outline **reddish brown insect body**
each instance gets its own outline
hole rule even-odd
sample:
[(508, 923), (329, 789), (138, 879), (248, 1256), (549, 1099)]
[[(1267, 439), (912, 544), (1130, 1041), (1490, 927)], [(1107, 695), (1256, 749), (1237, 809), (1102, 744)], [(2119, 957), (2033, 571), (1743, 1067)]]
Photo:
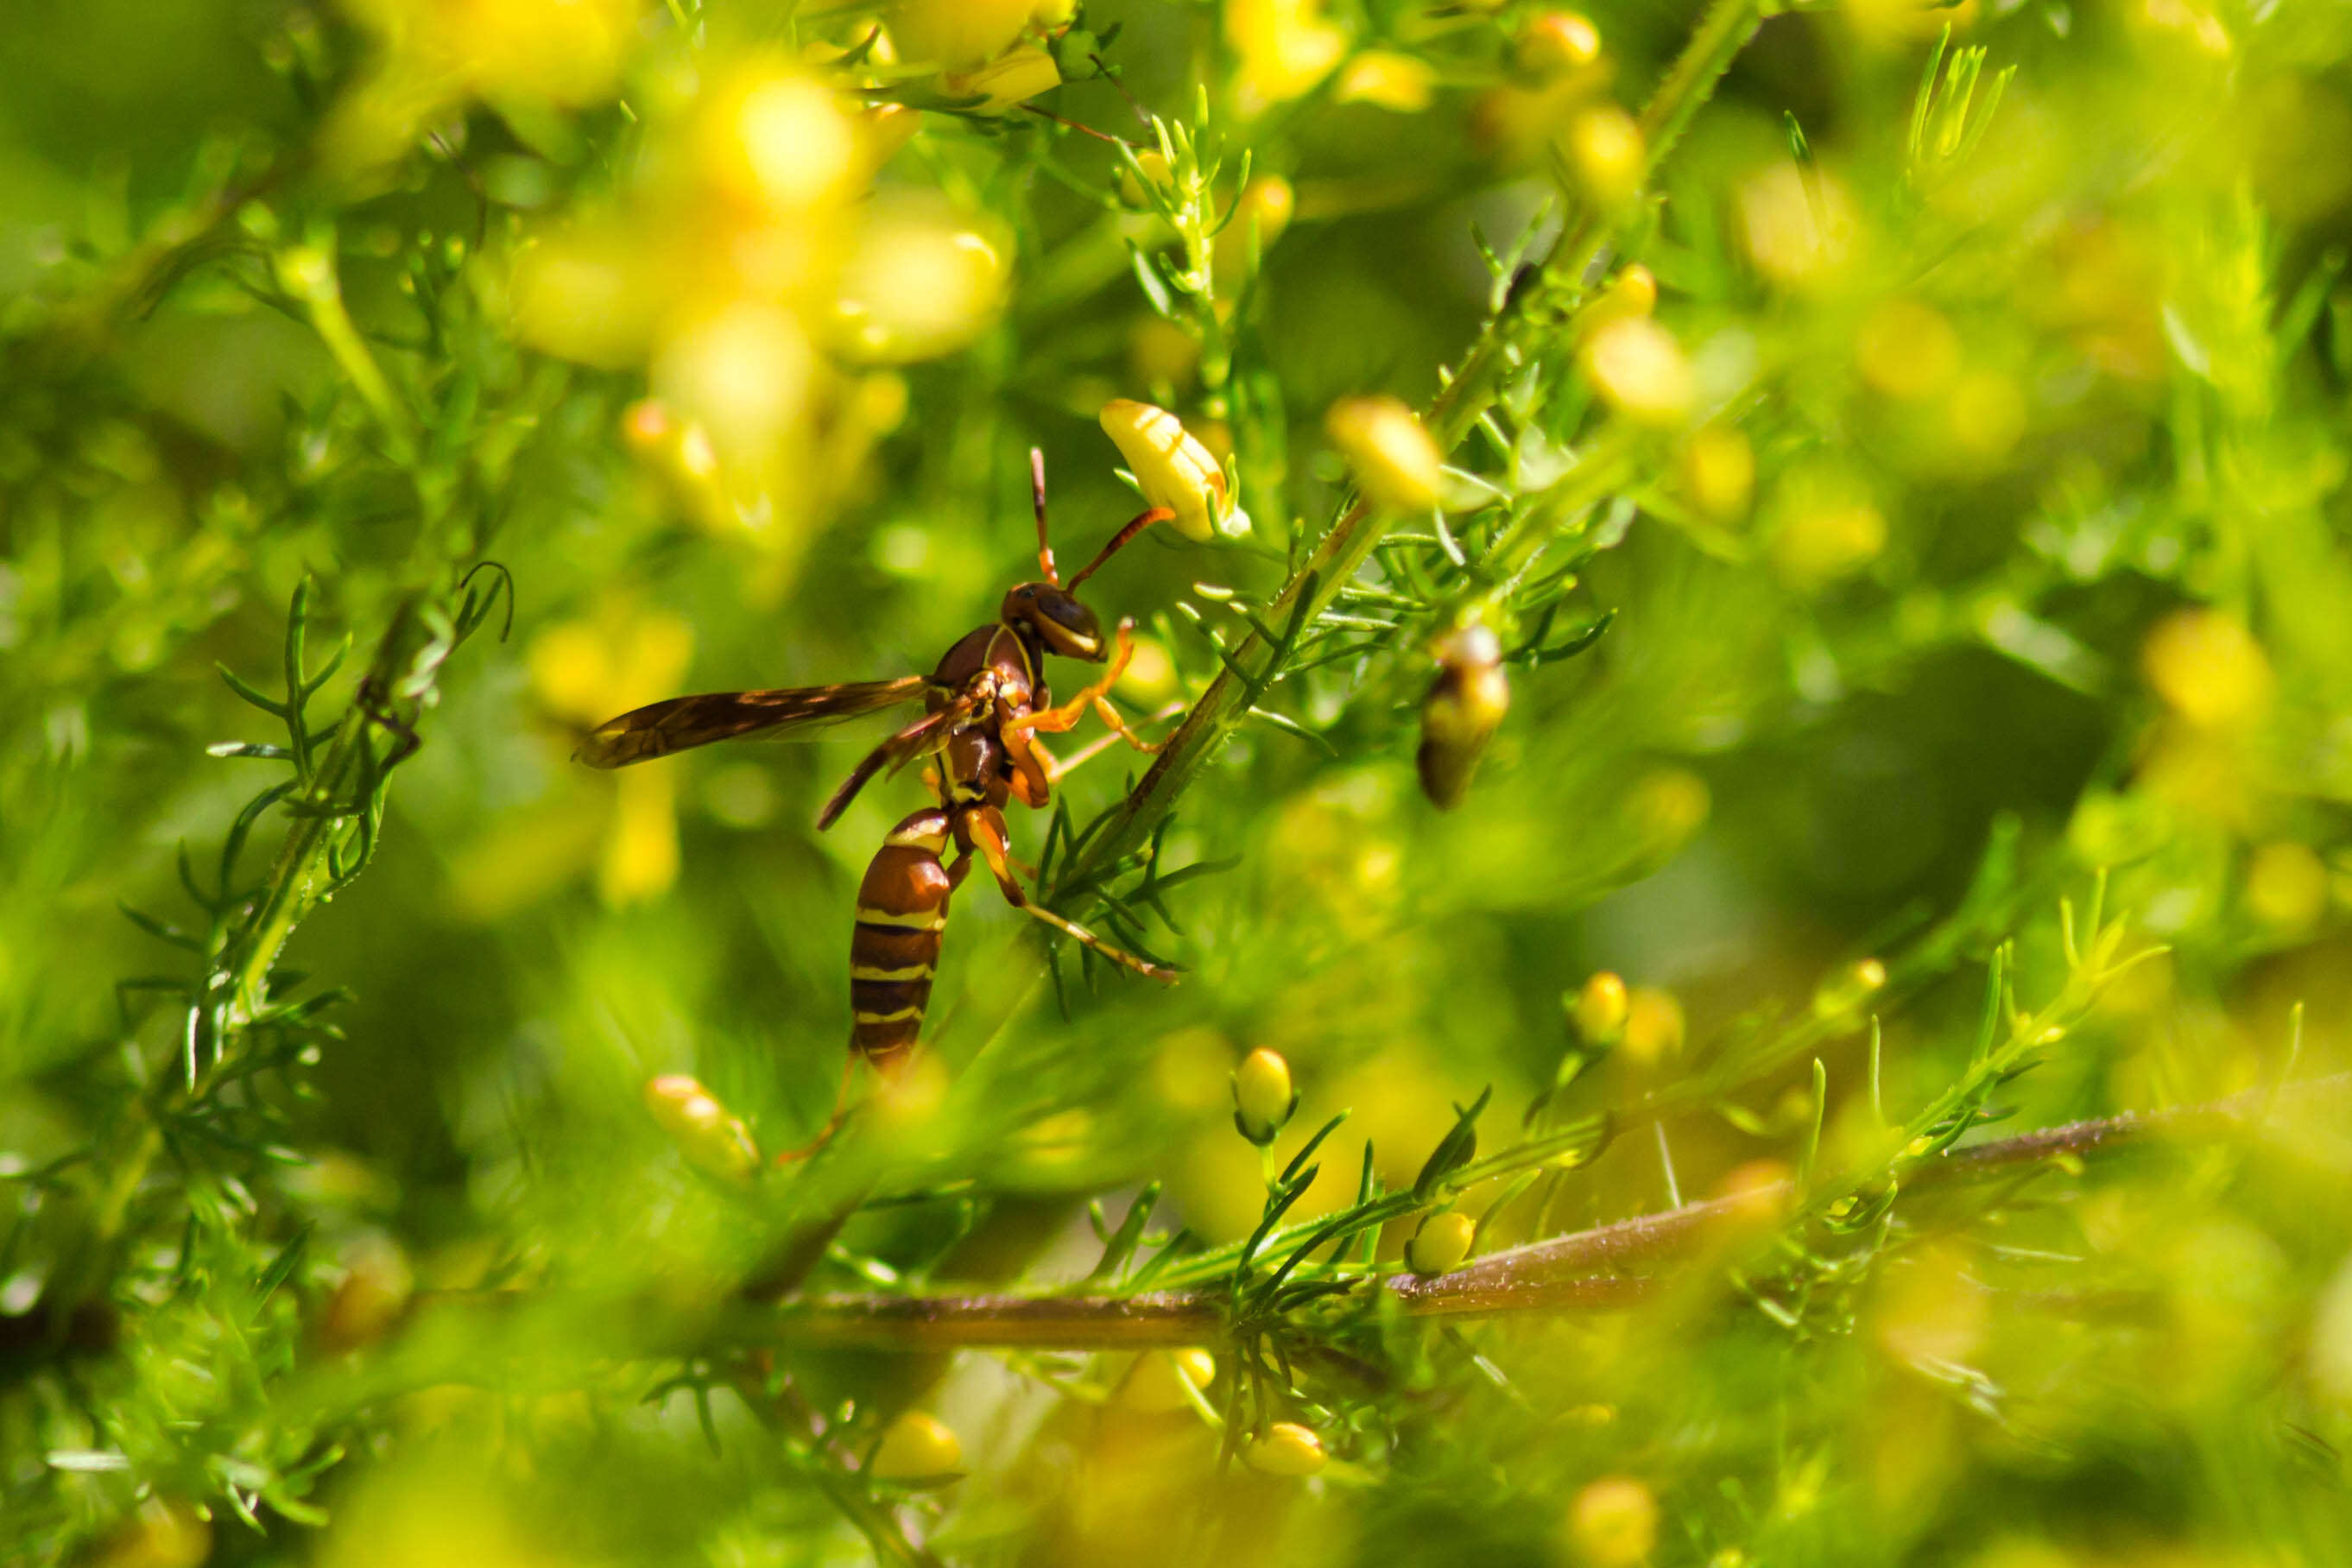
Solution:
[[(1042, 458), (1031, 453), (1043, 581), (1018, 584), (1005, 595), (998, 620), (957, 640), (929, 676), (851, 685), (684, 697), (634, 710), (598, 727), (577, 753), (590, 766), (615, 767), (723, 739), (814, 725), (923, 698), (926, 713), (893, 734), (865, 757), (822, 809), (817, 825), (829, 828), (870, 778), (924, 757), (937, 804), (910, 814), (892, 828), (861, 879), (851, 945), (852, 1047), (881, 1068), (902, 1061), (919, 1037), (952, 898), (976, 858), (986, 865), (1008, 901), (1127, 968), (1167, 982), (1173, 973), (1119, 950), (1029, 899), (1011, 861), (1003, 808), (1011, 799), (1034, 808), (1047, 805), (1055, 779), (1114, 738), (1152, 752), (1109, 705), (1107, 694), (1131, 655), (1130, 624), (1120, 623), (1115, 660), (1095, 617), (1074, 595), (1084, 580), (1143, 528), (1171, 514), (1155, 508), (1127, 523), (1089, 565), (1064, 585), (1045, 538)], [(1089, 710), (1101, 714), (1115, 734), (1066, 763), (1057, 763), (1034, 736), (1072, 730)], [(1043, 667), (1047, 654), (1112, 665), (1106, 675), (1054, 707)]]

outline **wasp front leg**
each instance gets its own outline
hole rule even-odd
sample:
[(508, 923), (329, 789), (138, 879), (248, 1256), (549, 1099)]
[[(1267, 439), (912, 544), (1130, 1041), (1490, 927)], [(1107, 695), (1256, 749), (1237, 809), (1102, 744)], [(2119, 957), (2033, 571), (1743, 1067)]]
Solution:
[(1142, 975), (1171, 984), (1178, 977), (1174, 971), (1139, 958), (1112, 945), (1087, 929), (1032, 901), (1014, 873), (1011, 863), (1006, 826), (1001, 811), (992, 805), (969, 806), (959, 814), (958, 839), (971, 846), (987, 864), (1009, 904), (1088, 947), (1105, 958)]
[(1108, 694), (1133, 658), (1132, 621), (1121, 620), (1118, 629), (1118, 650), (1104, 677), (1076, 692), (1066, 703), (1032, 711), (1008, 721), (1001, 729), (1008, 741), (1033, 731), (1046, 733), (1064, 733), (1076, 726), (1090, 708), (1098, 714), (1108, 728), (1137, 750), (1151, 754), (1160, 750), (1162, 742), (1147, 742), (1135, 732), (1108, 700)]

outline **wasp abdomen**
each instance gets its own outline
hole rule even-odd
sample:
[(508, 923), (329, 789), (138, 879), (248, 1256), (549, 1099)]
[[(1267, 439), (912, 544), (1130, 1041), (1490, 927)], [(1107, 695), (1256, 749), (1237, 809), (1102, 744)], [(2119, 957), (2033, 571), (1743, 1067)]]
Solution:
[(936, 807), (912, 813), (895, 826), (867, 868), (860, 886), (851, 952), (853, 1047), (878, 1064), (894, 1060), (916, 1043), (928, 1003), (946, 921), (950, 879), (940, 858), (950, 832), (949, 812)]

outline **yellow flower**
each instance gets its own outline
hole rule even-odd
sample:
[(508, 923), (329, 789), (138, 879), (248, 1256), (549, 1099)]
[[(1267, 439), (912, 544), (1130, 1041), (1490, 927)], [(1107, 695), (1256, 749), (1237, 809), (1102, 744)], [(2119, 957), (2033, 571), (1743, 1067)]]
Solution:
[(578, 108), (608, 96), (638, 37), (639, 0), (342, 0), (345, 11), (377, 40), (374, 67), (338, 107), (325, 133), (323, 158), (330, 169), (362, 170), (402, 154), (424, 123), (467, 99)]
[(981, 102), (969, 106), (972, 112), (998, 113), (1063, 84), (1060, 71), (1050, 51), (1041, 47), (1031, 46), (1020, 48), (973, 70), (942, 76), (940, 89), (951, 99), (980, 97)]
[(1424, 512), (1441, 505), (1443, 491), (1443, 454), (1410, 407), (1392, 396), (1351, 397), (1334, 405), (1327, 416), (1326, 431), (1347, 461), (1365, 496), (1378, 506), (1396, 511)]
[(877, 1479), (903, 1482), (939, 1481), (952, 1478), (962, 1460), (960, 1440), (953, 1430), (926, 1412), (908, 1411), (897, 1418), (887, 1430), (866, 1469)]
[(1612, 971), (1600, 971), (1591, 975), (1574, 997), (1571, 1014), (1580, 1039), (1596, 1044), (1613, 1040), (1626, 1026), (1629, 1014), (1629, 994), (1624, 980)]
[(1430, 106), (1436, 74), (1425, 61), (1411, 56), (1382, 50), (1367, 50), (1356, 56), (1344, 68), (1332, 96), (1337, 103), (1362, 102), (1400, 113), (1417, 113)]
[(965, 221), (943, 204), (908, 196), (877, 197), (857, 243), (844, 262), (835, 306), (835, 330), (841, 356), (865, 363), (901, 363), (940, 355), (963, 346), (995, 320), (1002, 307), (1011, 266), (1009, 238), (1001, 231)]
[(1328, 1462), (1328, 1456), (1319, 1436), (1308, 1427), (1292, 1423), (1275, 1423), (1263, 1434), (1244, 1446), (1243, 1458), (1251, 1468), (1265, 1474), (1286, 1477), (1307, 1477), (1321, 1471)]
[(1675, 338), (1666, 328), (1643, 316), (1624, 316), (1606, 322), (1586, 341), (1580, 357), (1588, 378), (1609, 406), (1638, 424), (1672, 427), (1687, 416), (1697, 394), (1695, 375)]
[(1592, 65), (1601, 58), (1602, 42), (1596, 27), (1590, 19), (1574, 12), (1545, 12), (1530, 19), (1518, 32), (1513, 44), (1513, 61), (1519, 70), (1537, 77), (1551, 77)]
[(1347, 33), (1324, 16), (1322, 0), (1229, 0), (1225, 9), (1225, 33), (1239, 60), (1237, 96), (1244, 113), (1253, 113), (1307, 92), (1339, 64), (1347, 48)]
[(1125, 1408), (1144, 1413), (1167, 1413), (1188, 1407), (1192, 1394), (1207, 1388), (1215, 1377), (1215, 1361), (1207, 1350), (1193, 1348), (1178, 1351), (1150, 1351), (1139, 1356), (1118, 1385), (1117, 1402)]
[(2159, 696), (2189, 723), (2207, 729), (2228, 728), (2259, 716), (2269, 706), (2274, 679), (2263, 649), (2240, 620), (2221, 611), (2194, 608), (2177, 611), (2158, 625), (2146, 642), (2142, 657), (2146, 675)]
[(1407, 1268), (1417, 1276), (1427, 1278), (1449, 1273), (1467, 1257), (1475, 1234), (1475, 1225), (1469, 1216), (1457, 1211), (1449, 1211), (1426, 1217), (1404, 1248)]
[(1176, 416), (1153, 405), (1118, 398), (1103, 405), (1098, 421), (1127, 460), (1148, 503), (1172, 511), (1174, 526), (1188, 538), (1205, 542), (1220, 530), (1232, 533), (1246, 532), (1247, 520), (1233, 507), (1224, 471), (1202, 443), (1188, 433)]
[(1561, 148), (1579, 189), (1595, 205), (1607, 208), (1622, 207), (1634, 200), (1640, 194), (1647, 174), (1647, 151), (1643, 132), (1632, 115), (1615, 104), (1602, 103), (1582, 110), (1570, 122)]
[(1298, 1099), (1288, 1063), (1279, 1053), (1262, 1047), (1252, 1051), (1234, 1074), (1233, 1084), (1236, 1127), (1246, 1140), (1262, 1147), (1271, 1142), (1295, 1111)]
[(742, 1179), (758, 1168), (760, 1156), (744, 1122), (734, 1116), (695, 1079), (683, 1075), (667, 1075), (649, 1080), (644, 1089), (645, 1101), (655, 1121), (668, 1133), (689, 1162), (729, 1179)]
[(1659, 1508), (1649, 1488), (1636, 1479), (1612, 1476), (1592, 1482), (1580, 1489), (1571, 1504), (1568, 1535), (1577, 1559), (1593, 1568), (1633, 1568), (1647, 1560), (1654, 1547), (1659, 1521)]
[(1733, 427), (1712, 425), (1695, 433), (1685, 447), (1681, 462), (1682, 490), (1702, 515), (1719, 525), (1736, 522), (1746, 516), (1752, 501), (1756, 475), (1754, 450), (1743, 433)]
[(966, 69), (995, 58), (1012, 46), (1031, 25), (1038, 7), (1034, 0), (899, 0), (887, 10), (891, 36), (901, 59), (910, 65), (926, 65), (947, 70)]

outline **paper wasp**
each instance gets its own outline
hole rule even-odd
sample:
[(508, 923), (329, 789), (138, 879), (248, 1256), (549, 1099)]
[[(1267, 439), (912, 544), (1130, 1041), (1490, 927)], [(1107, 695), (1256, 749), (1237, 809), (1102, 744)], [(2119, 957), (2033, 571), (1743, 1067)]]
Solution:
[[(951, 646), (931, 674), (859, 683), (679, 697), (633, 710), (597, 727), (575, 755), (591, 766), (613, 769), (711, 742), (844, 720), (921, 700), (925, 714), (890, 735), (863, 759), (823, 806), (816, 826), (828, 828), (875, 774), (925, 757), (936, 803), (900, 819), (869, 864), (858, 891), (851, 952), (853, 1052), (882, 1068), (898, 1065), (916, 1044), (930, 993), (951, 897), (977, 858), (985, 863), (1008, 902), (1124, 967), (1167, 983), (1175, 973), (1116, 948), (1084, 928), (1030, 900), (1010, 856), (1003, 808), (1010, 799), (1040, 809), (1059, 775), (1119, 737), (1144, 752), (1159, 750), (1132, 731), (1107, 698), (1132, 655), (1132, 621), (1119, 622), (1114, 658), (1095, 615), (1075, 596), (1084, 582), (1145, 528), (1174, 514), (1156, 507), (1130, 520), (1068, 584), (1061, 582), (1047, 535), (1042, 452), (1032, 449), (1031, 476), (1043, 580), (1018, 584), (1005, 595), (997, 622), (973, 629)], [(1045, 666), (1048, 654), (1110, 667), (1059, 707), (1052, 703)], [(1092, 709), (1114, 733), (1066, 763), (1055, 760), (1035, 737), (1072, 730)]]

